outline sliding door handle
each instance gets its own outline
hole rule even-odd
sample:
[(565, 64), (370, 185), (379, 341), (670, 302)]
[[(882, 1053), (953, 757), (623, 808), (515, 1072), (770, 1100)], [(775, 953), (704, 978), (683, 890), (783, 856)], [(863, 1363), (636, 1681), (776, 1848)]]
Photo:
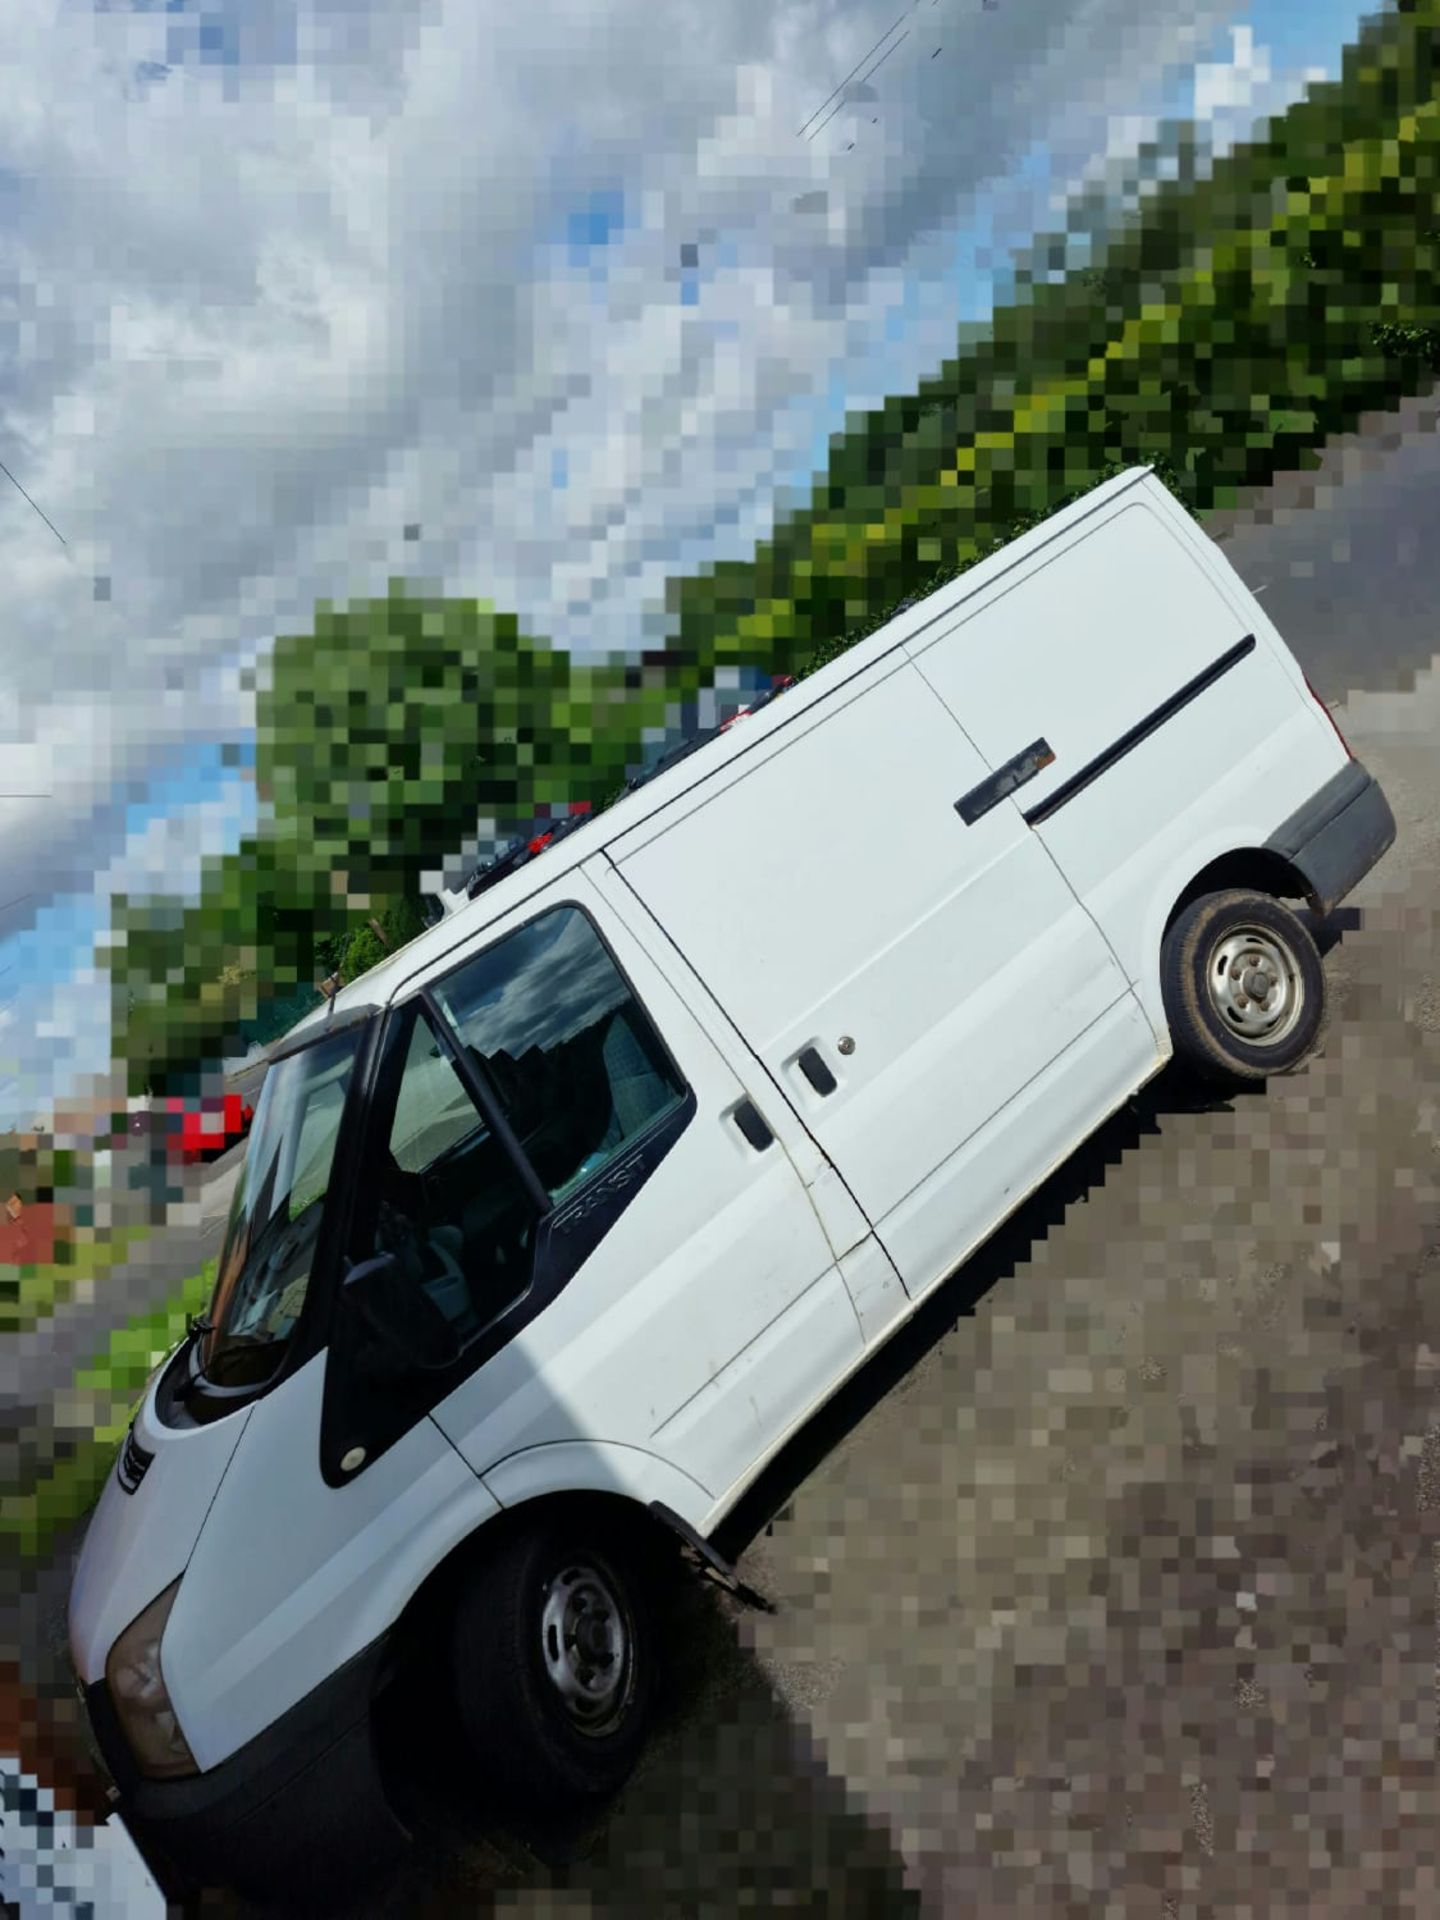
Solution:
[(1043, 736), (1011, 759), (954, 803), (955, 809), (966, 825), (972, 824), (1055, 760), (1056, 755)]

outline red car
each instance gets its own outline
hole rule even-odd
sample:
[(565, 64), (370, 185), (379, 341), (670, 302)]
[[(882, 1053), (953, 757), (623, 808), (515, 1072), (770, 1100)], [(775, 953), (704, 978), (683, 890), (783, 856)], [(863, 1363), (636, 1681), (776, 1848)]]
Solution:
[(171, 1156), (187, 1163), (212, 1160), (247, 1134), (255, 1111), (250, 1102), (237, 1092), (221, 1096), (209, 1096), (196, 1101), (177, 1096), (168, 1096), (158, 1103), (159, 1112), (167, 1116), (178, 1116), (178, 1127), (172, 1118), (166, 1129), (168, 1150)]

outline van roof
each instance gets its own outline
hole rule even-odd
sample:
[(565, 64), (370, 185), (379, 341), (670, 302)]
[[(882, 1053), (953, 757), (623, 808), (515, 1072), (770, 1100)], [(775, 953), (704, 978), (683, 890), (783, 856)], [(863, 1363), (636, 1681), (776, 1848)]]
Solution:
[(890, 651), (909, 640), (1090, 513), (1146, 478), (1153, 469), (1139, 465), (1111, 478), (996, 551), (880, 627), (757, 712), (745, 725), (717, 734), (700, 749), (615, 802), (611, 807), (398, 949), (291, 1028), (278, 1045), (286, 1048), (345, 1014), (388, 1005), (406, 983), (449, 952), (469, 944), (488, 925), (503, 918), (561, 876), (757, 746), (766, 737)]

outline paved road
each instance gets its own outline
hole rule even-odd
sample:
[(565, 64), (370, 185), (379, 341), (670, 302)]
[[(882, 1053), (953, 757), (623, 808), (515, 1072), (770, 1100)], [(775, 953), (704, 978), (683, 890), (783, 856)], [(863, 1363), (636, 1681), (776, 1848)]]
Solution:
[(193, 1190), (170, 1225), (142, 1240), (134, 1254), (92, 1282), (85, 1282), (50, 1318), (24, 1333), (5, 1335), (0, 1342), (0, 1427), (11, 1426), (29, 1411), (49, 1405), (82, 1365), (103, 1349), (111, 1333), (132, 1318), (162, 1304), (219, 1249), (245, 1147), (241, 1142), (196, 1176)]
[[(780, 1603), (777, 1616), (742, 1615), (697, 1594), (674, 1622), (681, 1659), (665, 1727), (611, 1818), (588, 1836), (507, 1838), (479, 1826), (462, 1805), (463, 1768), (428, 1783), (413, 1864), (361, 1910), (371, 1920), (472, 1912), (497, 1900), (516, 1914), (728, 1916), (747, 1908), (852, 1915), (1339, 1915), (1436, 1913), (1436, 1621), (1440, 1555), (1440, 670), (1440, 542), (1433, 540), (1440, 439), (1398, 447), (1299, 518), (1230, 516), (1227, 550), (1267, 605), (1396, 807), (1398, 846), (1324, 932), (1335, 1021), (1326, 1054), (1303, 1075), (1229, 1101), (1198, 1103), (1167, 1073), (1103, 1129), (935, 1299), (766, 1480), (751, 1513), (783, 1512), (745, 1556), (745, 1572)], [(55, 1666), (63, 1569), (50, 1573), (27, 1628), (32, 1668)]]
[(1367, 417), (1360, 431), (1331, 442), (1316, 473), (1287, 476), (1272, 486), (1255, 492), (1236, 510), (1207, 517), (1206, 524), (1246, 583), (1256, 590), (1324, 698), (1340, 698), (1355, 689), (1403, 691), (1428, 666), (1440, 642), (1436, 616), (1440, 570), (1435, 531), (1440, 527), (1440, 394), (1440, 387), (1429, 396), (1412, 399), (1392, 413)]
[[(176, 1289), (220, 1249), (235, 1185), (246, 1154), (242, 1140), (208, 1166), (187, 1173), (188, 1193), (164, 1230), (147, 1237), (132, 1256), (95, 1281), (85, 1283), (44, 1323), (23, 1333), (0, 1335), (0, 1435), (10, 1434), (34, 1412), (51, 1406), (76, 1371), (103, 1348), (111, 1333), (132, 1318), (155, 1309), (174, 1297)], [(229, 1077), (227, 1086), (256, 1104), (266, 1070), (263, 1061)]]

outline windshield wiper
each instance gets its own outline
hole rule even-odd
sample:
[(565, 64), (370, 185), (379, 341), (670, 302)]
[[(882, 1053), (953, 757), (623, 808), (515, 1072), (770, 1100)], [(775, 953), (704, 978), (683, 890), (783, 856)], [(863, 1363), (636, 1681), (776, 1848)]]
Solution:
[(216, 1386), (223, 1387), (227, 1384), (223, 1376), (231, 1364), (241, 1362), (246, 1354), (272, 1346), (285, 1345), (285, 1336), (260, 1333), (224, 1334), (223, 1343), (209, 1361), (197, 1366), (194, 1384), (198, 1386), (203, 1378)]

